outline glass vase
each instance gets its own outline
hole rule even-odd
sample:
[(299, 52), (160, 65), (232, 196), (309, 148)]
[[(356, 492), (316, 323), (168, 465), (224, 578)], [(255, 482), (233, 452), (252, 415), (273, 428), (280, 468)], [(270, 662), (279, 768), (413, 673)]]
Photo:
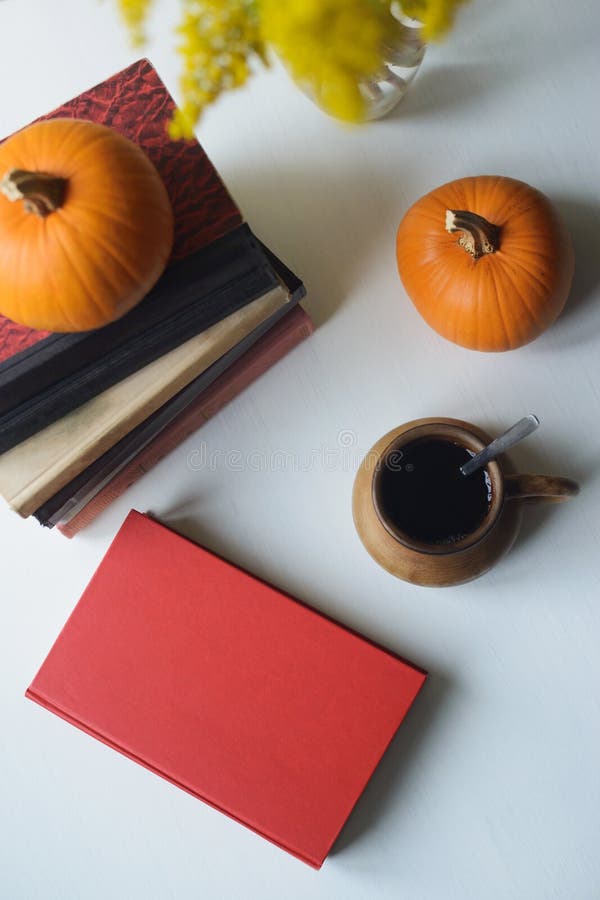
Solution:
[(404, 97), (420, 67), (425, 54), (426, 48), (421, 36), (421, 26), (418, 21), (404, 17), (397, 13), (395, 17), (397, 21), (396, 37), (394, 41), (384, 45), (382, 55), (382, 69), (374, 79), (362, 80), (357, 84), (365, 102), (364, 120), (369, 121), (379, 119), (387, 115)]
[[(381, 48), (381, 68), (373, 78), (358, 80), (357, 86), (364, 102), (362, 121), (369, 121), (379, 119), (387, 115), (405, 95), (421, 65), (427, 47), (421, 38), (421, 23), (403, 15), (397, 3), (392, 3), (390, 11), (393, 21), (387, 41)], [(297, 85), (305, 95), (324, 111), (328, 112), (311, 86), (296, 79)]]

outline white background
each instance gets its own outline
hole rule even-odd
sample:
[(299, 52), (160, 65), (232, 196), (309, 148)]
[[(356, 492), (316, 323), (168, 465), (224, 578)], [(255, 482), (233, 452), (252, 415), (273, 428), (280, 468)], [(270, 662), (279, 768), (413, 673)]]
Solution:
[[(589, 900), (600, 897), (599, 557), (600, 139), (598, 112), (598, 0), (480, 0), (461, 14), (459, 27), (443, 45), (429, 49), (421, 72), (403, 104), (385, 121), (352, 131), (318, 113), (279, 70), (266, 73), (206, 114), (199, 136), (257, 233), (305, 279), (318, 332), (135, 486), (72, 543), (1, 508), (0, 749), (0, 895), (3, 900), (146, 900), (311, 898), (439, 900)], [(131, 506), (156, 513), (168, 523), (424, 666), (432, 676), (320, 873), (23, 699), (28, 685), (126, 513)], [(581, 497), (559, 508), (529, 509), (516, 549), (491, 574), (462, 588), (439, 590), (412, 587), (390, 577), (370, 560), (353, 530), (350, 503), (355, 461), (383, 432), (410, 418), (431, 415), (460, 416), (497, 432), (530, 411), (542, 418), (542, 428), (513, 454), (521, 468), (573, 476), (582, 482)], [(441, 182), (476, 173), (506, 174), (531, 182), (555, 199), (573, 232), (578, 268), (571, 301), (558, 323), (534, 344), (506, 355), (480, 355), (445, 342), (424, 324), (406, 297), (395, 273), (395, 228), (410, 203)], [(0, 134), (6, 134), (135, 60), (109, 0), (6, 0), (0, 4)], [(299, 465), (284, 472), (191, 468), (188, 457), (205, 440), (208, 449), (297, 453)], [(174, 0), (157, 0), (148, 54), (175, 94), (178, 69), (171, 31), (178, 5)], [(353, 434), (352, 457), (329, 472), (320, 460), (304, 465), (313, 450), (339, 449), (339, 434)]]

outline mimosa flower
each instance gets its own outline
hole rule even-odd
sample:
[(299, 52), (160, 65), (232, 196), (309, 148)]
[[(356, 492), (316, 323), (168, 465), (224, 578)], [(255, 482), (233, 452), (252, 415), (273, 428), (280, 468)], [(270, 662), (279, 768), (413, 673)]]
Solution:
[(117, 0), (118, 8), (123, 19), (130, 32), (134, 45), (138, 46), (144, 42), (144, 25), (154, 0)]
[[(183, 101), (170, 127), (172, 137), (190, 137), (204, 109), (223, 92), (246, 83), (256, 61), (267, 62), (267, 46), (275, 50), (297, 82), (310, 91), (321, 106), (337, 118), (354, 122), (363, 119), (365, 100), (359, 86), (361, 82), (376, 81), (384, 63), (384, 49), (396, 43), (401, 26), (392, 13), (392, 6), (421, 22), (424, 40), (438, 39), (451, 27), (457, 7), (466, 0), (290, 0), (182, 0), (183, 17), (177, 32), (180, 38), (178, 49), (184, 63), (180, 82)], [(143, 27), (153, 0), (117, 0), (121, 14), (136, 41), (143, 40)]]

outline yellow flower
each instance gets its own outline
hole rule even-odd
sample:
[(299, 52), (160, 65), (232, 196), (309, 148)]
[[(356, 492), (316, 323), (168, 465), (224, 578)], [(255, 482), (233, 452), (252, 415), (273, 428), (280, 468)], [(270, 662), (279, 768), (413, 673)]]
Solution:
[(126, 25), (129, 29), (134, 44), (140, 46), (144, 41), (145, 37), (143, 27), (147, 18), (153, 0), (117, 0), (118, 9)]
[[(383, 67), (385, 46), (395, 46), (400, 26), (390, 9), (398, 4), (405, 14), (420, 20), (425, 40), (440, 38), (451, 27), (457, 8), (464, 0), (367, 0), (182, 0), (183, 16), (177, 32), (179, 36), (178, 50), (184, 63), (180, 81), (183, 103), (169, 127), (172, 137), (191, 137), (203, 110), (224, 91), (244, 84), (251, 73), (254, 60), (266, 61), (266, 46), (271, 46), (285, 63), (295, 80), (313, 94), (319, 105), (338, 118), (353, 122), (363, 118), (365, 102), (360, 86), (363, 82), (376, 81)], [(143, 27), (153, 0), (116, 0), (121, 14), (136, 41), (143, 41)]]
[(254, 0), (183, 0), (184, 12), (183, 19), (177, 31), (180, 37), (178, 49), (185, 65), (181, 80), (181, 87), (184, 100), (183, 106), (176, 114), (169, 130), (172, 137), (193, 137), (193, 129), (205, 107), (212, 102), (224, 91), (244, 84), (250, 73), (250, 59), (254, 56), (265, 58)]
[(435, 40), (443, 37), (452, 26), (457, 9), (465, 0), (401, 0), (401, 5), (404, 12), (422, 23), (422, 32), (425, 40)]
[(359, 81), (376, 78), (383, 65), (382, 49), (387, 40), (392, 42), (398, 26), (390, 11), (390, 3), (383, 0), (289, 0), (283, 3), (278, 0), (260, 0), (262, 35), (281, 57), (298, 83), (306, 87), (326, 110), (340, 119), (357, 122), (364, 112), (364, 100), (359, 87)]

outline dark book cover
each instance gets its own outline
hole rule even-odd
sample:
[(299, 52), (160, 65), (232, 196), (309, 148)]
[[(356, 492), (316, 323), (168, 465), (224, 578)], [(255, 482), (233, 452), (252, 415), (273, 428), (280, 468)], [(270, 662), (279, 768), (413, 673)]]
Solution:
[(271, 331), (281, 319), (290, 317), (292, 308), (305, 296), (304, 285), (277, 257), (265, 248), (266, 253), (290, 295), (290, 302), (283, 307), (253, 331), (204, 372), (80, 473), (35, 511), (34, 515), (42, 525), (52, 527), (74, 509), (80, 508), (82, 501), (90, 499), (178, 417), (183, 413), (216, 381), (222, 376), (258, 342)]
[(248, 350), (178, 414), (144, 447), (137, 452), (129, 462), (115, 470), (90, 493), (74, 500), (73, 507), (67, 505), (62, 518), (56, 518), (57, 531), (71, 539), (90, 524), (113, 502), (200, 427), (301, 342), (313, 333), (314, 327), (310, 318), (300, 305), (296, 305), (274, 325)]
[[(31, 359), (22, 359), (24, 354), (14, 357), (11, 372), (0, 373), (0, 454), (8, 450), (126, 377), (242, 307), (280, 285), (281, 281), (266, 252), (245, 223), (202, 250), (170, 267), (143, 302), (122, 319), (94, 332), (81, 333), (75, 343), (70, 335), (57, 335), (58, 340), (48, 347), (48, 339), (36, 345), (39, 349), (32, 368)], [(49, 367), (56, 374), (60, 358), (74, 370), (70, 374), (43, 386), (41, 366)], [(13, 405), (17, 394), (21, 397), (17, 406)], [(88, 361), (90, 355), (100, 358)]]

